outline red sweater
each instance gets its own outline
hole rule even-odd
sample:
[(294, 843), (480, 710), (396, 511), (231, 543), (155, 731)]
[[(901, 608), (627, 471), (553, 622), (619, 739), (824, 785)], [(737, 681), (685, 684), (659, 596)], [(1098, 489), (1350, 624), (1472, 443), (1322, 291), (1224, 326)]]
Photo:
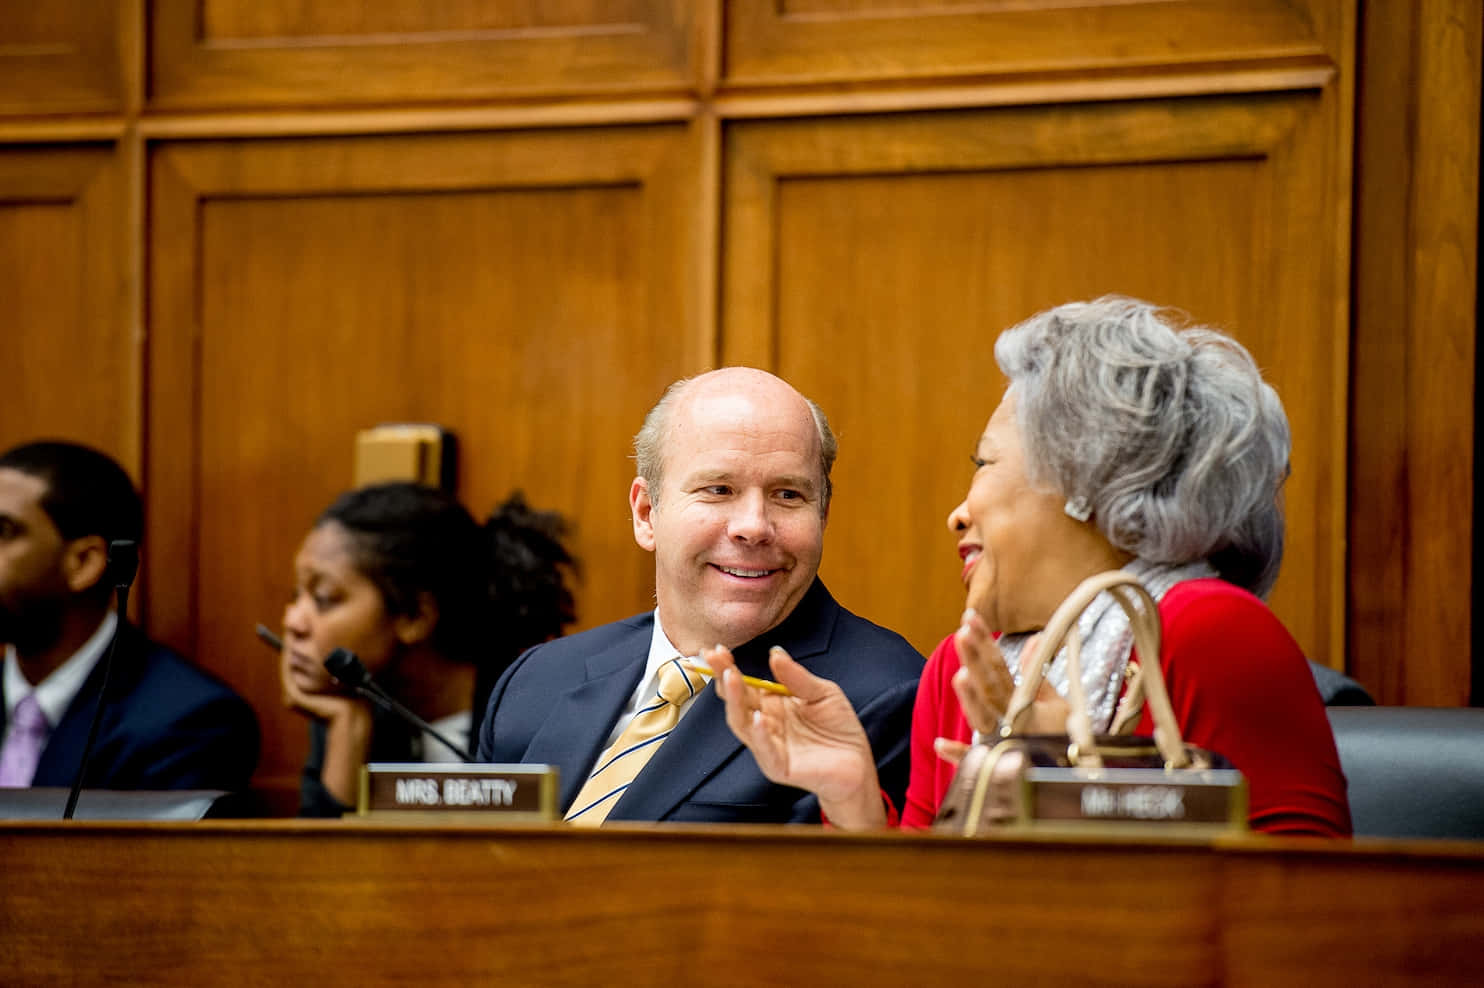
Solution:
[[(1225, 755), (1246, 776), (1249, 788), (1249, 824), (1252, 829), (1273, 833), (1348, 836), (1352, 833), (1345, 784), (1329, 722), (1307, 664), (1296, 642), (1263, 602), (1250, 593), (1216, 578), (1177, 583), (1159, 604), (1162, 629), (1162, 668), (1178, 723), (1186, 741)], [(936, 757), (932, 742), (939, 736), (968, 742), (972, 734), (950, 682), (960, 663), (951, 635), (933, 651), (921, 678), (913, 716), (911, 770), (902, 827), (922, 828), (931, 824), (956, 768)], [(1152, 734), (1152, 718), (1147, 708), (1135, 732)]]

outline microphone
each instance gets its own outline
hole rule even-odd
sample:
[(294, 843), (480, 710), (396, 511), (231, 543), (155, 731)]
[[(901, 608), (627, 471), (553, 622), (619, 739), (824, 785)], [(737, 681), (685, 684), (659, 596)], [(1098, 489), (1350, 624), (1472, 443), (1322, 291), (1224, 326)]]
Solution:
[(105, 578), (111, 581), (115, 589), (127, 594), (136, 576), (139, 564), (139, 555), (138, 544), (131, 540), (116, 540), (109, 543), (106, 574)]
[(276, 652), (281, 652), (283, 648), (283, 643), (280, 637), (262, 623), (257, 623), (255, 627), (255, 632), (258, 638)]
[(94, 714), (82, 753), (77, 773), (69, 792), (62, 819), (69, 820), (73, 818), (105, 707), (114, 656), (127, 614), (128, 594), (138, 569), (139, 561), (138, 543), (132, 540), (114, 540), (109, 542), (104, 578), (113, 584), (117, 597), (117, 622), (107, 650), (104, 655), (102, 678)]
[(449, 749), (464, 763), (474, 763), (474, 759), (425, 721), (399, 702), (376, 683), (364, 665), (354, 653), (344, 648), (335, 648), (324, 661), (324, 667), (342, 684), (358, 695), (376, 704), (422, 732), (428, 734)]

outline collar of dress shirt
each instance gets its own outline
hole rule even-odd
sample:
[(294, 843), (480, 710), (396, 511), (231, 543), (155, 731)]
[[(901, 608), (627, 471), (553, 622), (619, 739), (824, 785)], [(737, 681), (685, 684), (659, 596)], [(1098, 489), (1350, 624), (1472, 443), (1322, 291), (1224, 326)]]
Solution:
[(7, 723), (13, 719), (15, 708), (24, 697), (33, 691), (52, 729), (57, 726), (104, 652), (118, 623), (116, 613), (109, 611), (91, 637), (70, 657), (39, 684), (33, 686), (21, 672), (13, 646), (7, 646), (4, 664), (4, 683)]
[[(653, 630), (644, 672), (604, 744), (605, 748), (614, 742), (636, 713), (657, 692), (659, 668), (666, 662), (682, 654), (669, 640), (663, 629), (657, 608), (654, 614)], [(695, 701), (693, 697), (682, 706), (681, 717)]]

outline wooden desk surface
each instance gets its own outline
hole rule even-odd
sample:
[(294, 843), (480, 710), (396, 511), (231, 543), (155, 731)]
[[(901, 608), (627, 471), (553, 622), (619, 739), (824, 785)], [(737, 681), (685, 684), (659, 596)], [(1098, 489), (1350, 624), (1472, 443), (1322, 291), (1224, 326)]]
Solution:
[(455, 824), (412, 826), (355, 822), (257, 821), (182, 824), (0, 823), (0, 981), (19, 984), (376, 984), (710, 985), (961, 984), (1276, 985), (1479, 984), (1484, 961), (1484, 844), (1352, 843), (1251, 838), (1157, 843), (1120, 839), (997, 838), (979, 841), (906, 834), (847, 835), (810, 828), (735, 828), (620, 825), (593, 832), (548, 825), (497, 829)]

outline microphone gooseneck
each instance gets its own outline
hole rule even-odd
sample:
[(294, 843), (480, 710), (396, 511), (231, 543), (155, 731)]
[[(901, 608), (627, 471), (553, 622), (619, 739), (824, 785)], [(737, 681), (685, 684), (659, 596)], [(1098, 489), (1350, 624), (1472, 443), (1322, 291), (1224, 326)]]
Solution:
[(336, 648), (325, 659), (323, 665), (332, 676), (351, 691), (390, 712), (423, 733), (429, 735), (449, 749), (464, 763), (471, 763), (475, 760), (465, 751), (435, 729), (431, 725), (398, 701), (377, 684), (359, 658), (348, 649)]
[(138, 569), (139, 555), (137, 542), (130, 540), (114, 540), (109, 543), (104, 578), (113, 584), (117, 598), (117, 621), (103, 660), (102, 678), (96, 705), (89, 731), (63, 813), (62, 820), (73, 819), (108, 698), (108, 690), (113, 661), (124, 623), (127, 619), (127, 602), (129, 591)]

